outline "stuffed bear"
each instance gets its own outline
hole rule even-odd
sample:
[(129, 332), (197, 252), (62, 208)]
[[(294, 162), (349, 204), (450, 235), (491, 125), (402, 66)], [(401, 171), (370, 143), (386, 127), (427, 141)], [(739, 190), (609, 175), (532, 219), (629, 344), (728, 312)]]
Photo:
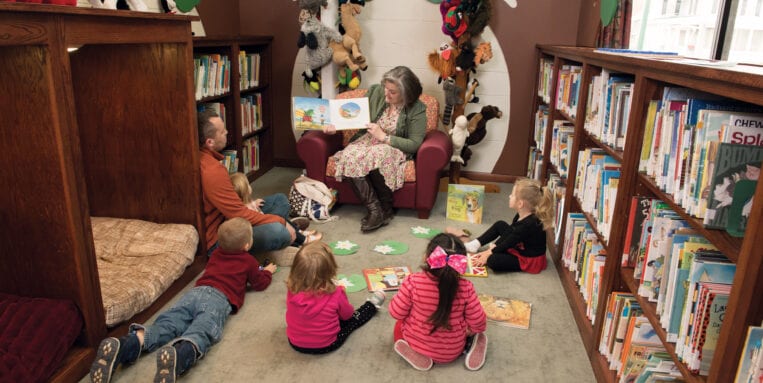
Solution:
[(134, 11), (149, 12), (148, 8), (145, 3), (141, 0), (90, 0), (91, 5), (95, 8), (110, 9), (129, 9)]
[(445, 104), (442, 121), (445, 126), (449, 125), (451, 116), (455, 105), (463, 104), (463, 100), (460, 96), (462, 89), (455, 84), (455, 80), (453, 77), (449, 77), (444, 80), (442, 85), (445, 98)]
[(297, 45), (300, 48), (307, 46), (306, 54), (307, 68), (306, 72), (308, 77), (312, 77), (312, 71), (322, 67), (332, 60), (333, 50), (329, 46), (329, 41), (342, 42), (342, 37), (337, 31), (322, 24), (315, 16), (312, 16), (303, 23)]
[(451, 136), (452, 141), (453, 145), (453, 153), (450, 161), (459, 163), (464, 164), (464, 160), (461, 156), (461, 152), (466, 140), (469, 135), (467, 127), (468, 121), (466, 117), (461, 115), (455, 119), (454, 126), (449, 132)]

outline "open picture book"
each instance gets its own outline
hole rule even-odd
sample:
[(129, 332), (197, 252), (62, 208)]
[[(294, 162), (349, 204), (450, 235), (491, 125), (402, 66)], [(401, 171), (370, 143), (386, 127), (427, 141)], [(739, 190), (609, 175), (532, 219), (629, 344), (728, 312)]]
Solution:
[(377, 290), (391, 291), (398, 290), (406, 277), (412, 273), (407, 266), (389, 266), (391, 267), (373, 268), (363, 269), (362, 272), (366, 280), (369, 292)]
[(488, 277), (487, 266), (475, 266), (473, 263), (476, 254), (469, 254), (467, 257), (467, 268), (463, 276), (468, 277)]
[(337, 130), (356, 129), (366, 128), (366, 124), (370, 123), (370, 111), (368, 102), (368, 98), (334, 99), (327, 99), (308, 97), (293, 97), (292, 106), (292, 117), (293, 125), (296, 130), (322, 130), (324, 126), (333, 125)]
[(525, 301), (486, 294), (479, 294), (478, 298), (487, 316), (488, 320), (503, 326), (520, 328), (525, 329), (529, 329), (532, 307), (531, 303)]

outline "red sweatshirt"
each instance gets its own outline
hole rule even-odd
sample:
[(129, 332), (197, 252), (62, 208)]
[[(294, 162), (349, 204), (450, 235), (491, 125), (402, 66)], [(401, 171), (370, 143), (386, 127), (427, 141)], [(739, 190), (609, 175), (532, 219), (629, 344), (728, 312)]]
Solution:
[(197, 281), (195, 286), (211, 286), (223, 293), (233, 307), (233, 313), (237, 312), (239, 308), (243, 306), (247, 283), (254, 291), (261, 291), (268, 287), (272, 280), (272, 272), (265, 270), (259, 270), (259, 262), (248, 253), (243, 251), (228, 253), (217, 247), (207, 262), (204, 273)]
[(217, 243), (217, 232), (220, 225), (225, 219), (240, 217), (247, 219), (253, 226), (276, 222), (286, 224), (284, 219), (276, 215), (265, 214), (248, 209), (242, 202), (234, 189), (227, 170), (219, 161), (224, 158), (222, 154), (212, 151), (207, 148), (202, 148), (200, 154), (201, 179), (202, 183), (203, 203), (205, 218), (207, 249)]

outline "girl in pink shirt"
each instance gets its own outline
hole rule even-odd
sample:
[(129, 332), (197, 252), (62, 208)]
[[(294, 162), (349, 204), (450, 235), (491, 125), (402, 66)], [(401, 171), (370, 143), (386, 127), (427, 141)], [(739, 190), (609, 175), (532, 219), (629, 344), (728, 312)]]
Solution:
[(287, 308), (286, 313), (287, 335), (290, 345), (297, 351), (310, 354), (323, 354), (336, 350), (342, 345), (352, 332), (366, 323), (374, 316), (385, 300), (385, 293), (377, 290), (369, 296), (368, 300), (356, 310), (350, 305), (343, 286), (336, 286), (334, 282), (337, 270), (337, 265), (330, 247), (319, 241), (304, 245), (296, 254), (287, 281)]
[(486, 328), (486, 316), (471, 282), (460, 277), (466, 270), (466, 252), (463, 242), (451, 234), (439, 234), (430, 241), (426, 251), (425, 263), (421, 272), (415, 273), (406, 278), (397, 294), (390, 302), (389, 309), (391, 316), (397, 320), (394, 333), (395, 341), (394, 350), (415, 368), (422, 371), (429, 370), (435, 363), (448, 363), (458, 358), (461, 354), (466, 353), (465, 364), (468, 369), (477, 370), (484, 364), (487, 345), (487, 338), (484, 332)]

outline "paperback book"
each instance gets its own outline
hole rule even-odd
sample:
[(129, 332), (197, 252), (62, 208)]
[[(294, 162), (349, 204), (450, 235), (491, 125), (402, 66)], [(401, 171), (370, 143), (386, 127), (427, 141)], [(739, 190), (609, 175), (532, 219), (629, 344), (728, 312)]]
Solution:
[(467, 255), (467, 268), (463, 276), (468, 277), (488, 277), (488, 272), (486, 266), (476, 266), (473, 264), (475, 256), (474, 254)]
[(449, 184), (448, 189), (446, 212), (446, 218), (454, 220), (480, 224), (482, 220), (485, 189), (483, 185)]
[(292, 119), (295, 130), (320, 130), (329, 125), (333, 125), (337, 130), (356, 129), (365, 128), (366, 124), (370, 123), (370, 111), (368, 102), (368, 98), (334, 99), (328, 99), (305, 97), (293, 97), (292, 108)]
[(525, 329), (529, 329), (532, 307), (531, 303), (521, 300), (495, 296), (488, 294), (479, 294), (478, 298), (486, 314), (489, 321), (496, 323), (502, 326), (513, 327)]
[(398, 290), (406, 277), (412, 273), (407, 266), (389, 266), (391, 267), (373, 268), (363, 269), (362, 272), (366, 280), (369, 292), (378, 290), (391, 291)]

